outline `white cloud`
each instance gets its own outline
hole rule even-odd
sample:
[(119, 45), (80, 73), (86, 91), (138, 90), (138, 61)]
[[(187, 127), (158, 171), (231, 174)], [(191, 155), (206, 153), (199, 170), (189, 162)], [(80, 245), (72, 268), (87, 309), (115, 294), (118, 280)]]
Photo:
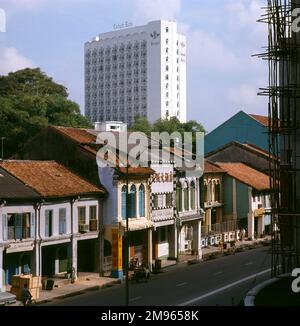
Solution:
[(191, 65), (195, 67), (205, 68), (220, 71), (229, 71), (234, 69), (238, 69), (240, 65), (239, 59), (222, 41), (215, 34), (206, 32), (201, 30), (194, 30), (189, 32), (188, 39), (188, 54)]
[(148, 21), (161, 19), (172, 20), (176, 19), (180, 13), (181, 7), (181, 0), (146, 0), (148, 1), (142, 0), (134, 0), (134, 6), (135, 20), (139, 22), (142, 21)]
[(228, 18), (228, 26), (231, 31), (237, 31), (247, 33), (247, 38), (252, 37), (257, 41), (257, 39), (261, 40), (262, 38), (266, 39), (267, 32), (266, 28), (267, 28), (266, 24), (258, 23), (257, 20), (261, 17), (264, 12), (262, 8), (264, 4), (261, 0), (252, 0), (242, 1), (230, 0), (226, 7)]
[(17, 70), (29, 67), (33, 67), (33, 64), (31, 60), (30, 60), (18, 53), (17, 49), (16, 49), (12, 47), (3, 47), (5, 48), (0, 48), (0, 73), (1, 75), (5, 75), (11, 72), (17, 71)]
[(230, 103), (238, 107), (246, 110), (247, 111), (251, 112), (256, 109), (263, 103), (265, 103), (264, 98), (257, 95), (259, 89), (252, 85), (247, 84), (243, 84), (235, 88), (231, 88), (228, 93), (228, 99)]

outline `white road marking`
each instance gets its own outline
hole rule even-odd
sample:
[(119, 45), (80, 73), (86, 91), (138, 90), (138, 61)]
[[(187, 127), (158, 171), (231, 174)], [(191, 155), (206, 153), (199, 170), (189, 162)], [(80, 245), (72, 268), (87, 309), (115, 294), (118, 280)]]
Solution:
[(186, 285), (188, 283), (185, 282), (183, 283), (177, 284), (176, 287), (180, 287)]
[(218, 272), (217, 272), (212, 275), (216, 276), (219, 275), (223, 273), (222, 271)]
[(263, 271), (249, 276), (232, 283), (220, 288), (205, 294), (190, 300), (183, 303), (179, 304), (179, 306), (187, 306), (191, 304), (202, 300), (208, 297), (238, 285), (254, 278), (270, 272), (271, 270), (272, 269), (268, 269)]
[(128, 301), (133, 302), (141, 299), (143, 297), (136, 297), (131, 299)]
[(253, 265), (253, 262), (249, 262), (244, 265), (246, 266)]

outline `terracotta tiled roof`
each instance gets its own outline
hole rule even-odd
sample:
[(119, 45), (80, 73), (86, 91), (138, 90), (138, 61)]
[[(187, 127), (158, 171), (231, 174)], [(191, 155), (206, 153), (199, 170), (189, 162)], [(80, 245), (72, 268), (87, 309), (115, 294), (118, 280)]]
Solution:
[(216, 164), (206, 159), (205, 158), (204, 165), (204, 173), (226, 173), (226, 171), (221, 168)]
[[(102, 145), (100, 144), (96, 144), (98, 131), (94, 130), (68, 127), (62, 127), (56, 126), (52, 128), (57, 130), (77, 143), (83, 148), (91, 154), (96, 156), (98, 151)], [(150, 168), (141, 168), (143, 167), (134, 168), (130, 167), (129, 170), (129, 174), (134, 175), (149, 175), (155, 172)], [(123, 164), (126, 160), (126, 156), (120, 153), (116, 156), (112, 151), (110, 154), (110, 158), (112, 158), (114, 163), (122, 162)], [(119, 167), (118, 169), (120, 173), (126, 173), (126, 168)], [(113, 132), (117, 136), (121, 134)], [(118, 142), (118, 136), (116, 141)], [(129, 148), (130, 150), (130, 145)]]
[(269, 176), (263, 173), (258, 171), (251, 167), (243, 163), (224, 163), (218, 162), (217, 164), (224, 170), (232, 177), (240, 181), (241, 182), (246, 184), (259, 191), (266, 190), (270, 189)]
[(67, 127), (62, 127), (56, 126), (52, 128), (54, 128), (72, 139), (77, 142), (81, 144), (95, 143), (96, 141), (96, 137), (94, 134), (90, 133), (88, 129), (77, 128)]
[(267, 127), (269, 126), (269, 118), (266, 116), (251, 114), (248, 115), (250, 116), (257, 121), (263, 125)]
[(0, 166), (12, 175), (44, 197), (66, 197), (75, 195), (92, 194), (100, 194), (104, 195), (106, 191), (102, 187), (98, 187), (90, 183), (72, 172), (65, 167), (53, 161), (3, 161)]
[(31, 188), (25, 185), (19, 180), (13, 176), (5, 170), (1, 168), (2, 164), (0, 162), (0, 199), (33, 199), (37, 199), (41, 196), (38, 193)]

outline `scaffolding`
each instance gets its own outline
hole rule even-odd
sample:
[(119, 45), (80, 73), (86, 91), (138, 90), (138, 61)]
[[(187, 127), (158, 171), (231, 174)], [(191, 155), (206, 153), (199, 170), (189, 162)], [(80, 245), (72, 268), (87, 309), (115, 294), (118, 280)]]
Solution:
[[(272, 272), (273, 276), (289, 272), (295, 268), (300, 267), (300, 150), (300, 32), (296, 32), (293, 22), (295, 8), (300, 8), (300, 0), (268, 0), (268, 6), (264, 8), (264, 13), (259, 21), (268, 24), (268, 45), (263, 53), (259, 55), (263, 60), (267, 60), (269, 68), (269, 87), (260, 89), (260, 95), (268, 96), (269, 100), (268, 110), (269, 118), (270, 183), (272, 193), (271, 197), (272, 205)], [(273, 157), (278, 158), (274, 162)]]

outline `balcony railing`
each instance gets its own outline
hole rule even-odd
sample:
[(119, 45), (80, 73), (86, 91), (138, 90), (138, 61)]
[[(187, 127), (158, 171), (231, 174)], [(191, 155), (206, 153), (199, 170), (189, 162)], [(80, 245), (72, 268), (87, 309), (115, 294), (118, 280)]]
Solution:
[(220, 234), (226, 232), (234, 231), (238, 229), (238, 225), (237, 220), (231, 220), (233, 221), (228, 221), (210, 225), (212, 226), (202, 226), (202, 231), (201, 229), (202, 235), (216, 234)]

